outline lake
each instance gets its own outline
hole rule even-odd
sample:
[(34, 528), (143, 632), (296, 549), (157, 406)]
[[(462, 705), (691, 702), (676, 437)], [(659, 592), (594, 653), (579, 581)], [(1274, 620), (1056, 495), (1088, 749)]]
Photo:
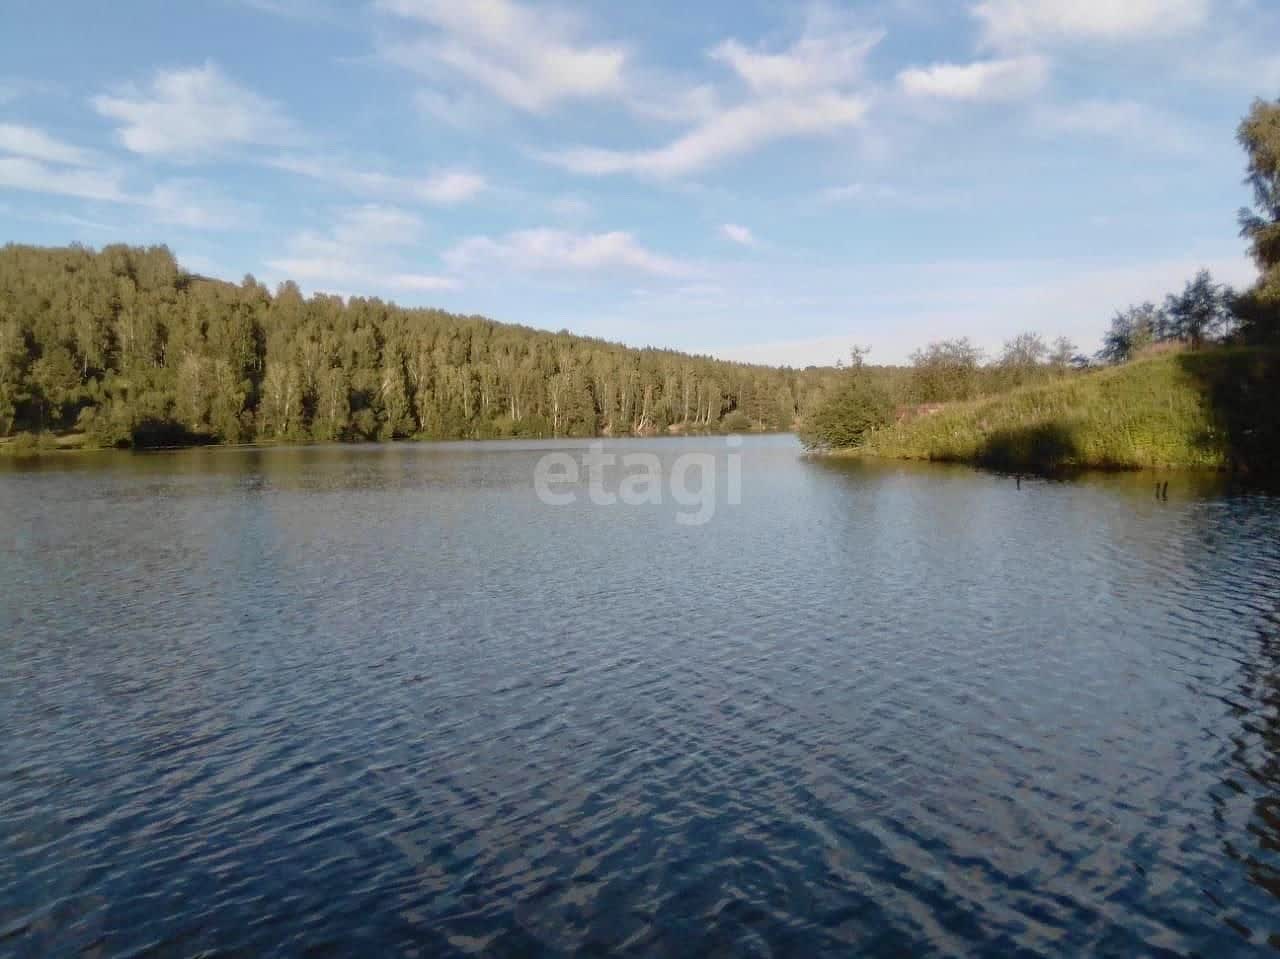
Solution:
[[(0, 464), (0, 953), (19, 955), (418, 954), (902, 955), (1250, 954), (1280, 944), (1280, 499), (1231, 489), (1212, 477), (1168, 473), (1168, 500), (1156, 498), (1152, 474), (1021, 481), (962, 468), (806, 460), (792, 437), (771, 436), (730, 448), (722, 438), (616, 441), (607, 451), (655, 454), (667, 486), (639, 505), (595, 503), (584, 473), (556, 472), (561, 506), (540, 500), (534, 472), (549, 451), (582, 457), (586, 442), (411, 444), (68, 455)], [(694, 500), (672, 480), (688, 453), (709, 455), (713, 515), (693, 524)], [(604, 488), (620, 488), (622, 466), (601, 468)]]

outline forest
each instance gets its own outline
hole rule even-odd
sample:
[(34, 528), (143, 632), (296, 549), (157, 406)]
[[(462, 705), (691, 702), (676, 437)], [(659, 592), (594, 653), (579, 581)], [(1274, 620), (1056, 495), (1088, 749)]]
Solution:
[(0, 250), (0, 437), (22, 434), (22, 447), (52, 445), (54, 436), (95, 447), (139, 447), (215, 443), (582, 436), (790, 429), (836, 371), (783, 369), (733, 363), (657, 349), (634, 349), (596, 339), (542, 331), (428, 309), (406, 309), (380, 300), (317, 295), (307, 298), (288, 281), (272, 292), (249, 276), (238, 285), (185, 273), (167, 247), (45, 248), (9, 245)]

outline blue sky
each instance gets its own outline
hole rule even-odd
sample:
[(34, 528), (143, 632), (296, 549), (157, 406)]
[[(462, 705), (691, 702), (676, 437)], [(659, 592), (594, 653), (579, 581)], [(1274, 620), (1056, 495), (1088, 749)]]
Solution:
[(1280, 96), (1280, 5), (1266, 0), (928, 0), (791, 4), (755, 0), (548, 4), (509, 0), (248, 0), (76, 2), (8, 2), (0, 50), (0, 239), (48, 244), (167, 243), (190, 269), (232, 279), (297, 280), (304, 290), (369, 295), (537, 326), (757, 361), (798, 365), (832, 362), (854, 344), (871, 345), (873, 361), (899, 361), (928, 340), (967, 334), (989, 350), (1025, 328), (1095, 347), (1112, 309), (1169, 292), (1202, 264), (1236, 285), (1252, 280), (1233, 215), (1249, 199), (1233, 129), (1255, 96)]

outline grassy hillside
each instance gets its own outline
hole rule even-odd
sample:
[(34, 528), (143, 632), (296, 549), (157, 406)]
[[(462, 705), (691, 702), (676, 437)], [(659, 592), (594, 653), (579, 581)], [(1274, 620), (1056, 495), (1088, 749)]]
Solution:
[(975, 463), (1002, 470), (1047, 471), (1076, 468), (1232, 468), (1275, 475), (1280, 463), (1280, 351), (1222, 347), (1214, 350), (1157, 355), (1120, 366), (1020, 388), (979, 400), (948, 405), (940, 411), (875, 432), (860, 449), (843, 454)]

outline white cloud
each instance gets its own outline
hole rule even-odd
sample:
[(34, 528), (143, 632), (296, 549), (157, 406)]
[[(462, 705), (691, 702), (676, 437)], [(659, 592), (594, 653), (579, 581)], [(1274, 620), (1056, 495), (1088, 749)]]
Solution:
[(359, 287), (361, 293), (383, 290), (394, 290), (415, 293), (442, 291), (456, 288), (458, 284), (455, 278), (409, 270), (404, 267), (404, 254), (397, 251), (411, 248), (419, 239), (424, 225), (416, 215), (395, 207), (378, 204), (368, 204), (339, 211), (332, 227), (326, 232), (302, 231), (289, 240), (287, 255), (267, 261), (267, 266), (282, 278), (294, 279), (313, 289), (320, 288), (331, 291), (339, 287)]
[(545, 155), (545, 159), (574, 172), (592, 175), (627, 173), (672, 178), (696, 172), (783, 138), (830, 135), (861, 123), (869, 107), (869, 99), (852, 88), (861, 78), (867, 55), (883, 34), (852, 29), (824, 8), (815, 7), (802, 37), (779, 53), (748, 47), (735, 40), (727, 40), (707, 52), (711, 59), (729, 67), (747, 89), (747, 96), (726, 106), (711, 88), (695, 87), (696, 96), (669, 99), (679, 106), (672, 118), (688, 112), (695, 122), (691, 129), (664, 146), (649, 149), (625, 150), (579, 147)]
[(690, 272), (688, 266), (641, 246), (631, 234), (623, 232), (581, 234), (555, 229), (544, 228), (512, 232), (500, 238), (480, 236), (464, 240), (445, 255), (446, 262), (456, 271), (466, 271), (496, 263), (518, 269), (533, 271), (571, 271), (624, 270), (664, 276), (684, 275)]
[(120, 204), (141, 209), (157, 223), (199, 229), (225, 229), (244, 225), (256, 215), (254, 210), (208, 191), (197, 181), (170, 180), (160, 183), (147, 192), (137, 193), (126, 190), (120, 172), (112, 169), (57, 166), (23, 156), (0, 156), (0, 187), (85, 200)]
[(376, 204), (369, 204), (345, 212), (333, 230), (333, 243), (339, 248), (364, 248), (408, 245), (417, 241), (421, 233), (422, 223), (418, 217), (398, 208)]
[(394, 63), (418, 72), (435, 73), (442, 67), (482, 86), (508, 104), (530, 112), (540, 112), (562, 100), (617, 95), (623, 91), (626, 53), (621, 47), (580, 42), (578, 26), (568, 15), (546, 8), (535, 11), (509, 0), (379, 0), (378, 7), (385, 12), (426, 25), (429, 33), (416, 39), (392, 41), (383, 52)]
[(898, 74), (899, 85), (909, 96), (966, 101), (989, 101), (1018, 99), (1035, 93), (1043, 87), (1048, 75), (1048, 61), (1038, 54), (1019, 57), (978, 61), (966, 64), (938, 63), (927, 67), (906, 69)]
[(1280, 86), (1280, 57), (1274, 42), (1268, 42), (1268, 29), (1272, 37), (1280, 23), (1280, 17), (1273, 17), (1267, 29), (1248, 31), (1236, 29), (1214, 42), (1201, 44), (1193, 57), (1185, 65), (1186, 74), (1193, 80), (1230, 88), (1256, 95), (1259, 91), (1272, 90)]
[(883, 39), (883, 33), (840, 28), (825, 15), (814, 14), (801, 38), (787, 50), (775, 53), (749, 48), (734, 39), (726, 40), (711, 51), (711, 58), (729, 66), (750, 87), (762, 95), (847, 86), (861, 78), (867, 55)]
[(112, 95), (99, 95), (90, 101), (99, 114), (122, 123), (118, 136), (125, 147), (137, 154), (167, 156), (178, 160), (194, 160), (221, 153), (229, 147), (253, 145), (280, 145), (293, 139), (291, 126), (277, 105), (231, 80), (211, 61), (200, 67), (157, 71), (146, 90), (131, 88)]
[(358, 259), (372, 251), (413, 244), (419, 239), (423, 224), (417, 216), (395, 207), (377, 204), (367, 204), (362, 206), (339, 211), (335, 223), (327, 232), (303, 231), (295, 235), (289, 244), (292, 253), (323, 260)]
[(664, 74), (651, 72), (635, 83), (639, 89), (626, 99), (628, 108), (640, 117), (667, 123), (686, 124), (699, 122), (713, 116), (723, 108), (721, 96), (713, 85), (706, 83), (690, 86)]
[(0, 203), (0, 213), (27, 221), (54, 224), (61, 226), (68, 226), (80, 231), (106, 233), (118, 235), (120, 231), (119, 226), (60, 212), (52, 212), (45, 210), (33, 213), (17, 212)]
[(450, 290), (458, 288), (458, 281), (451, 277), (436, 275), (414, 274), (395, 274), (388, 277), (388, 284), (394, 288), (403, 290), (421, 292)]
[(981, 22), (985, 40), (996, 47), (1029, 45), (1058, 40), (1103, 41), (1139, 40), (1178, 33), (1198, 27), (1208, 19), (1210, 0), (983, 0), (971, 8), (971, 14)]
[(487, 185), (485, 178), (477, 174), (463, 171), (452, 171), (439, 174), (417, 184), (415, 191), (420, 197), (429, 202), (444, 205), (451, 205), (463, 202), (472, 198), (485, 189)]
[(234, 275), (233, 271), (227, 269), (216, 259), (205, 254), (188, 252), (184, 251), (178, 257), (180, 263), (184, 269), (197, 275), (210, 278), (217, 277), (226, 278)]
[(56, 139), (38, 128), (13, 124), (0, 124), (0, 153), (12, 154), (48, 163), (81, 166), (91, 165), (96, 160), (91, 152)]
[(589, 148), (578, 148), (547, 156), (548, 160), (574, 172), (595, 175), (626, 173), (671, 177), (692, 173), (779, 139), (807, 135), (826, 135), (860, 123), (868, 108), (867, 98), (830, 92), (801, 98), (781, 97), (751, 101), (723, 112), (663, 147), (632, 152)]
[(423, 114), (432, 119), (460, 129), (470, 129), (478, 125), (477, 121), (483, 112), (483, 107), (474, 97), (464, 94), (450, 95), (437, 90), (424, 88), (416, 91), (413, 98), (416, 108)]
[(97, 201), (126, 202), (130, 199), (123, 188), (120, 175), (115, 171), (58, 167), (27, 157), (15, 156), (0, 156), (0, 187)]
[[(317, 282), (323, 284), (343, 284), (353, 281), (358, 281), (364, 277), (364, 272), (349, 260), (339, 256), (329, 257), (318, 255), (288, 256), (268, 260), (267, 265), (270, 269), (279, 273), (282, 278), (296, 281), (300, 283)], [(334, 289), (331, 285), (326, 289)]]
[(757, 241), (751, 230), (747, 227), (741, 225), (729, 223), (722, 226), (721, 231), (724, 236), (733, 242), (745, 246), (752, 246), (756, 245)]
[(344, 164), (313, 156), (281, 155), (266, 160), (267, 166), (337, 185), (356, 193), (417, 199), (432, 204), (444, 206), (456, 205), (473, 198), (489, 187), (486, 179), (480, 174), (461, 170), (443, 171), (424, 177), (409, 177), (362, 169), (350, 164)]
[(126, 190), (122, 172), (105, 165), (93, 152), (57, 139), (36, 128), (0, 123), (0, 187), (95, 201), (117, 203), (142, 208), (155, 222), (191, 228), (218, 229), (242, 226), (256, 215), (256, 211), (210, 190), (203, 182), (192, 180), (167, 180), (142, 193)]
[(414, 293), (447, 291), (457, 289), (459, 285), (455, 278), (439, 275), (383, 272), (377, 266), (343, 257), (313, 256), (286, 257), (269, 260), (267, 266), (285, 279), (292, 279), (311, 289), (322, 289), (331, 292), (344, 287), (353, 287), (353, 295), (369, 295), (375, 291), (387, 289)]
[(264, 161), (267, 166), (315, 179), (333, 183), (356, 192), (382, 192), (403, 182), (398, 178), (384, 174), (347, 167), (320, 158), (288, 154), (268, 158)]
[(1036, 111), (1032, 121), (1035, 128), (1044, 135), (1082, 135), (1129, 141), (1152, 149), (1175, 151), (1187, 150), (1192, 143), (1192, 137), (1177, 118), (1157, 109), (1135, 101), (1123, 100), (1087, 100), (1071, 104), (1044, 107)]
[(148, 209), (157, 222), (194, 229), (229, 229), (245, 227), (258, 217), (256, 209), (246, 206), (228, 198), (199, 181), (189, 180), (169, 180), (156, 186), (146, 194), (135, 197), (130, 200)]

